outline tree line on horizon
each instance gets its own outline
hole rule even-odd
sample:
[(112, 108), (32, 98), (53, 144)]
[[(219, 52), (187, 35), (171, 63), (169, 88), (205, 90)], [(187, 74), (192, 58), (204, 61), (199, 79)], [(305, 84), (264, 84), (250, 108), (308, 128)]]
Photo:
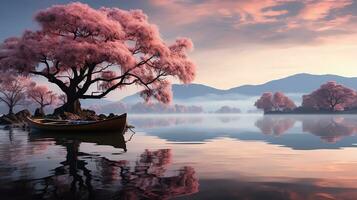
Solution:
[(308, 113), (331, 112), (339, 112), (352, 110), (357, 108), (357, 91), (341, 84), (339, 84), (334, 81), (330, 81), (324, 84), (323, 84), (317, 89), (309, 94), (303, 95), (302, 98), (302, 104), (298, 106), (288, 97), (284, 93), (280, 92), (267, 92), (263, 93), (261, 97), (254, 104), (257, 108), (262, 110), (266, 113)]

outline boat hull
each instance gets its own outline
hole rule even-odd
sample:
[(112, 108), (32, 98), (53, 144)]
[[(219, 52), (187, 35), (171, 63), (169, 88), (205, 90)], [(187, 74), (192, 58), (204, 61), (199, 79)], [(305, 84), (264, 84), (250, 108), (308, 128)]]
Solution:
[[(104, 132), (112, 131), (124, 133), (127, 123), (127, 115), (126, 113), (121, 115), (120, 116), (109, 119), (100, 121), (89, 122), (81, 124), (56, 123), (50, 124), (52, 123), (42, 123), (41, 120), (32, 119), (28, 118), (27, 122), (31, 130), (48, 131), (55, 131), (78, 132), (101, 132), (106, 131)], [(55, 120), (52, 122), (56, 122)], [(57, 121), (60, 122), (62, 121)]]

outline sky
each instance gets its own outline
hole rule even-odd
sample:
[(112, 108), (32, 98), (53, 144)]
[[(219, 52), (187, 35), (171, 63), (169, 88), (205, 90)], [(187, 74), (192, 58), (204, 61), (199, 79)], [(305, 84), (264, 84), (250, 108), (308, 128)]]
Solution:
[[(226, 89), (246, 84), (257, 84), (299, 73), (326, 74), (334, 74), (351, 77), (357, 75), (357, 0), (134, 0), (87, 0), (82, 2), (96, 8), (103, 7), (118, 7), (122, 9), (142, 9), (149, 17), (149, 21), (158, 25), (161, 35), (166, 41), (171, 42), (177, 37), (188, 37), (193, 40), (195, 47), (190, 56), (197, 65), (197, 76), (194, 83), (200, 83), (222, 89)], [(72, 1), (64, 0), (1, 0), (0, 13), (0, 41), (11, 36), (19, 36), (26, 29), (37, 29), (33, 17), (37, 10), (45, 8), (55, 4), (64, 4)], [(131, 89), (123, 93), (130, 93)]]

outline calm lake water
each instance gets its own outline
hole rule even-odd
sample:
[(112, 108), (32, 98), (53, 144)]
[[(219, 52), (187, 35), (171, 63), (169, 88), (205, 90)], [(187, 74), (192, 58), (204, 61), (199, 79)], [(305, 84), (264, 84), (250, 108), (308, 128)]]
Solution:
[(330, 200), (334, 199), (353, 200), (357, 199), (357, 116), (349, 115), (330, 116), (326, 115), (318, 116), (287, 115), (279, 116), (243, 115), (215, 115), (129, 115), (129, 122), (136, 127), (136, 135), (128, 132), (123, 137), (116, 133), (98, 135), (90, 134), (30, 133), (19, 129), (9, 130), (0, 130), (0, 199), (136, 199), (199, 199), (290, 200), (305, 199)]

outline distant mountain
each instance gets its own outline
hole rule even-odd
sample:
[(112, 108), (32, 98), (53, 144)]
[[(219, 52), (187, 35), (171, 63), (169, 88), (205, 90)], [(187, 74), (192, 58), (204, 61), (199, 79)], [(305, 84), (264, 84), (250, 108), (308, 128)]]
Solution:
[(226, 90), (222, 90), (218, 89), (208, 86), (201, 84), (196, 84), (180, 85), (174, 84), (172, 87), (174, 97), (179, 99), (183, 99), (196, 97), (203, 96), (211, 94), (224, 94)]
[[(218, 97), (222, 99), (226, 98), (230, 96), (235, 95), (256, 96), (260, 95), (264, 92), (271, 91), (271, 92), (280, 91), (286, 93), (309, 93), (318, 88), (322, 84), (328, 81), (335, 81), (346, 86), (353, 88), (357, 90), (357, 77), (353, 77), (351, 78), (334, 75), (314, 75), (305, 73), (301, 73), (284, 78), (270, 81), (266, 83), (258, 85), (245, 85), (236, 87), (226, 90), (217, 89), (212, 87), (201, 84), (196, 84), (180, 85), (174, 84), (172, 88), (173, 88), (173, 92), (174, 100), (185, 100), (192, 99), (200, 97), (209, 99), (213, 97)], [(141, 100), (138, 94), (135, 94), (122, 99), (122, 102), (127, 103), (135, 103)]]
[(269, 91), (280, 91), (286, 93), (309, 93), (318, 88), (322, 84), (328, 81), (335, 81), (348, 87), (353, 88), (357, 90), (357, 77), (353, 77), (351, 78), (334, 75), (314, 75), (305, 73), (301, 73), (284, 78), (276, 80), (270, 81), (266, 83), (259, 85), (245, 85), (233, 88), (226, 91), (228, 93), (236, 93), (248, 95), (259, 95), (264, 92)]

